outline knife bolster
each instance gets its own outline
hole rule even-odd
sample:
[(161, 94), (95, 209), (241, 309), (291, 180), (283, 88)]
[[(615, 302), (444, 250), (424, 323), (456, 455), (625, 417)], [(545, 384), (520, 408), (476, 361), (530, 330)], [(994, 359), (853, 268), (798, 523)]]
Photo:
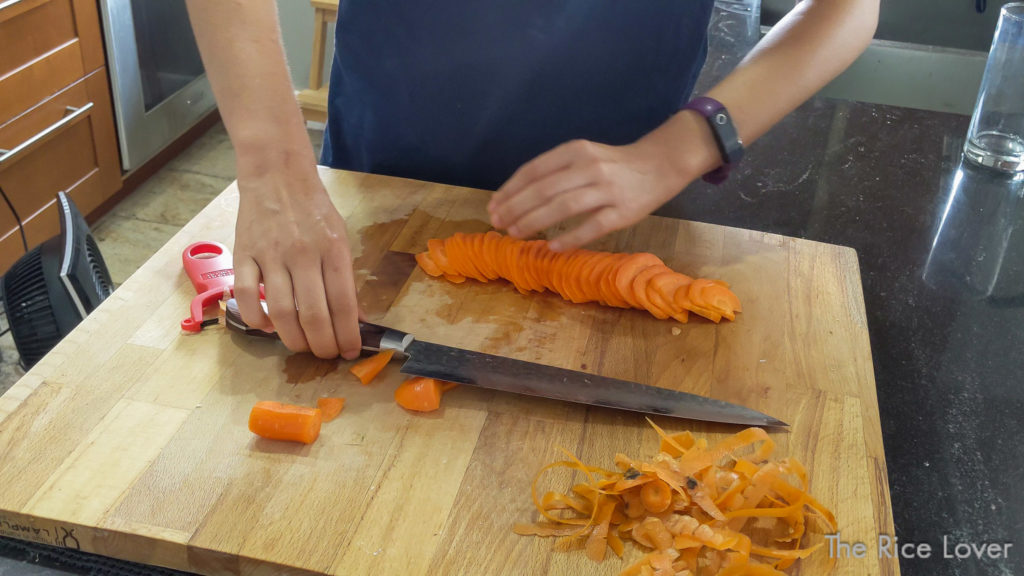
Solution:
[(369, 323), (360, 322), (360, 331), (362, 342), (362, 348), (365, 350), (380, 351), (390, 349), (400, 353), (405, 353), (407, 347), (411, 344), (414, 339), (413, 335), (397, 330)]

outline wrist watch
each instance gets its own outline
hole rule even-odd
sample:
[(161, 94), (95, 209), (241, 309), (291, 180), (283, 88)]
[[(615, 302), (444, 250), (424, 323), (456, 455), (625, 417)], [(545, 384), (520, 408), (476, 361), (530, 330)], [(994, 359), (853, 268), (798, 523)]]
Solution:
[(706, 97), (697, 97), (684, 106), (684, 109), (693, 110), (705, 117), (712, 132), (722, 158), (723, 164), (714, 170), (704, 175), (703, 180), (716, 185), (723, 182), (727, 179), (730, 169), (742, 159), (744, 151), (743, 144), (733, 124), (728, 111), (722, 103), (712, 98)]

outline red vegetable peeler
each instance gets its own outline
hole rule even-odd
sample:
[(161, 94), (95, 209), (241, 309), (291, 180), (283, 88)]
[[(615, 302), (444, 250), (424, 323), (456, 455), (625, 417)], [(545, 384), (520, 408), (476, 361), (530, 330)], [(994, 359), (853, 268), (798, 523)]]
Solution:
[[(232, 256), (226, 246), (220, 243), (211, 241), (201, 241), (188, 246), (182, 253), (183, 267), (197, 292), (191, 303), (190, 316), (181, 321), (181, 329), (190, 332), (199, 332), (204, 326), (217, 323), (216, 319), (203, 322), (203, 312), (206, 307), (221, 300), (227, 295), (233, 297), (234, 276)], [(263, 288), (261, 284), (259, 293), (263, 298)]]

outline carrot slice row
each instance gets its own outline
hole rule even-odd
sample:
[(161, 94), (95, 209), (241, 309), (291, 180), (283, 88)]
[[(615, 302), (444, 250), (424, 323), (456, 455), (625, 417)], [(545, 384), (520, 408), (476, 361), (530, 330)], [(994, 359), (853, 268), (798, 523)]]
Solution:
[(485, 282), (506, 279), (521, 293), (550, 291), (573, 303), (598, 303), (606, 306), (645, 310), (660, 320), (671, 318), (682, 323), (687, 323), (691, 312), (717, 323), (723, 318), (732, 321), (742, 309), (739, 299), (726, 282), (717, 279), (693, 278), (672, 270), (656, 255), (648, 253), (610, 253), (579, 249), (567, 252), (552, 252), (544, 240), (521, 241), (490, 230), (486, 233), (467, 234), (457, 233), (447, 239), (429, 239), (426, 250), (415, 257), (420, 268), (432, 277), (442, 277), (454, 283), (462, 283), (469, 279)]
[[(706, 441), (685, 433), (669, 435), (648, 420), (661, 439), (660, 453), (649, 462), (634, 461), (622, 453), (615, 456), (616, 471), (587, 465), (563, 449), (568, 458), (545, 465), (534, 478), (531, 493), (541, 520), (513, 525), (515, 534), (559, 538), (555, 547), (562, 550), (582, 549), (595, 563), (605, 560), (607, 548), (621, 558), (626, 540), (650, 552), (620, 572), (620, 576), (662, 575), (781, 576), (789, 566), (818, 552), (825, 542), (802, 546), (812, 517), (822, 529), (821, 535), (833, 533), (839, 528), (834, 515), (807, 492), (807, 471), (794, 458), (770, 459), (775, 444), (762, 429), (749, 428), (710, 447)], [(586, 477), (566, 493), (538, 491), (538, 481), (545, 472), (564, 467)], [(757, 523), (745, 529), (746, 519), (757, 518)]]

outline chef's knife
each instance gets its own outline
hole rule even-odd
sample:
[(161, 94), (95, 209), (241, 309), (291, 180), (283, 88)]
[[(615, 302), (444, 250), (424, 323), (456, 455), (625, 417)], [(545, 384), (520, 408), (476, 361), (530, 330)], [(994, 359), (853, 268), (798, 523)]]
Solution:
[[(595, 375), (437, 344), (415, 339), (413, 335), (393, 329), (368, 323), (359, 323), (363, 349), (374, 351), (391, 349), (407, 358), (401, 369), (402, 373), (515, 393), (619, 409), (705, 421), (747, 425), (780, 427), (788, 425), (773, 417), (735, 404), (678, 391)], [(235, 300), (231, 299), (226, 302), (225, 321), (228, 328), (251, 335), (276, 336), (250, 327), (243, 322)]]

